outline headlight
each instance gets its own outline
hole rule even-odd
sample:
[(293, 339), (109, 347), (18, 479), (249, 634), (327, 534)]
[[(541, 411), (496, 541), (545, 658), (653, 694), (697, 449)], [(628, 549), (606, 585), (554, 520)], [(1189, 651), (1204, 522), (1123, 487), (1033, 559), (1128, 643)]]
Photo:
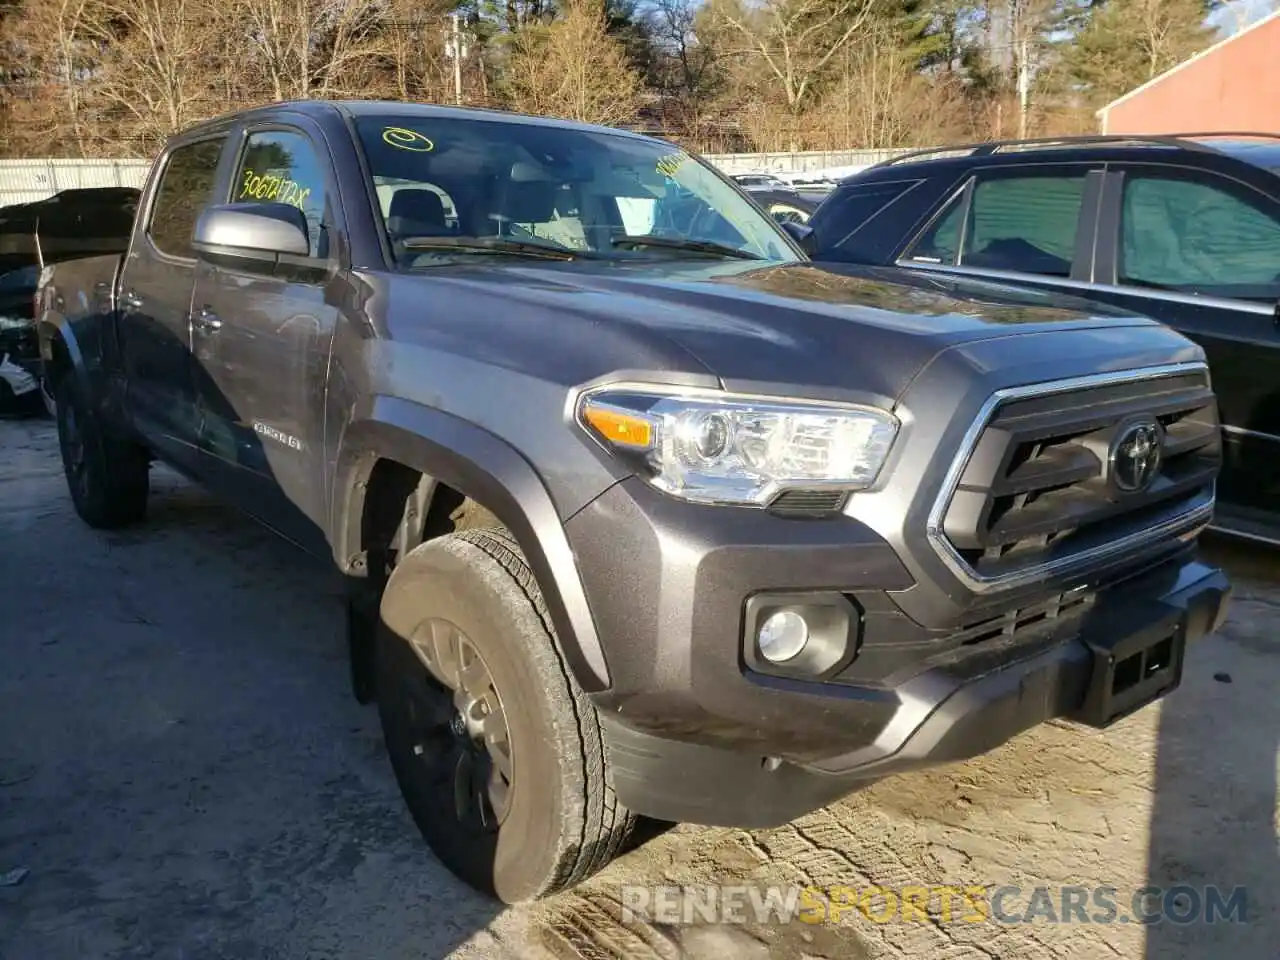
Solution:
[(613, 453), (640, 461), (650, 482), (662, 490), (688, 500), (709, 503), (765, 505), (787, 489), (861, 489), (873, 484), (887, 457), (898, 428), (898, 420), (883, 410), (842, 404), (784, 400), (728, 394), (662, 391), (650, 388), (613, 386), (587, 392), (578, 404), (578, 421)]

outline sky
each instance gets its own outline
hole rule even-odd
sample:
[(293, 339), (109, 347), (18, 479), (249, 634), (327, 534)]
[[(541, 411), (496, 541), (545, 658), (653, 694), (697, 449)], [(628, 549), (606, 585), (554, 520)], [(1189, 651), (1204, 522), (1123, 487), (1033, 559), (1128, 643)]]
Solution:
[(1209, 22), (1218, 28), (1222, 37), (1229, 36), (1280, 8), (1279, 0), (1230, 0), (1210, 16)]

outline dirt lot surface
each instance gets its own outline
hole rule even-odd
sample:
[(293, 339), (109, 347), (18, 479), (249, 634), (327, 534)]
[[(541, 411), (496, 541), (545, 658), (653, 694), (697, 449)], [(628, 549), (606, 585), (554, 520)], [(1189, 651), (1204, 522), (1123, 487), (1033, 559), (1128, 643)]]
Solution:
[[(1278, 950), (1277, 746), (1280, 741), (1280, 566), (1265, 552), (1211, 543), (1209, 552), (1232, 571), (1239, 594), (1226, 632), (1192, 650), (1182, 690), (1103, 734), (1050, 724), (972, 763), (884, 782), (783, 829), (753, 833), (683, 827), (652, 838), (579, 891), (535, 908), (500, 911), (446, 874), (421, 842), (401, 805), (373, 714), (349, 697), (338, 589), (325, 571), (185, 482), (157, 470), (151, 519), (140, 529), (105, 536), (83, 527), (71, 510), (48, 421), (0, 422), (0, 959), (17, 960), (124, 958), (388, 958), (821, 957), (1024, 958), (1275, 958)], [(1116, 887), (1117, 921), (1049, 923), (967, 922), (958, 902), (953, 920), (874, 922), (852, 912), (840, 924), (621, 925), (622, 884), (712, 883), (1020, 887), (1001, 913), (1023, 915), (1035, 886), (1047, 886), (1059, 915), (1062, 885)], [(1247, 887), (1246, 923), (1126, 923), (1132, 892), (1145, 885)]]

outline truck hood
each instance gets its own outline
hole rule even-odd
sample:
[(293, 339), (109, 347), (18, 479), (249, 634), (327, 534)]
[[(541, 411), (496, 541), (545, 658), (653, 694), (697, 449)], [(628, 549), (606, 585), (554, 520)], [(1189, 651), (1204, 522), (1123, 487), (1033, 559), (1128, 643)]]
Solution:
[[(671, 368), (676, 347), (731, 389), (804, 385), (810, 396), (848, 396), (852, 389), (864, 399), (895, 402), (922, 368), (942, 351), (957, 344), (1070, 329), (1114, 338), (1121, 326), (1154, 326), (1154, 321), (1071, 298), (992, 283), (938, 277), (894, 268), (688, 260), (669, 263), (580, 261), (567, 263), (439, 266), (413, 274), (408, 299), (437, 304), (451, 315), (463, 314), (487, 352), (503, 349), (556, 353), (563, 359), (581, 357), (590, 343), (602, 353), (626, 354), (602, 359), (608, 369)], [(495, 315), (522, 318), (526, 323), (492, 323)]]

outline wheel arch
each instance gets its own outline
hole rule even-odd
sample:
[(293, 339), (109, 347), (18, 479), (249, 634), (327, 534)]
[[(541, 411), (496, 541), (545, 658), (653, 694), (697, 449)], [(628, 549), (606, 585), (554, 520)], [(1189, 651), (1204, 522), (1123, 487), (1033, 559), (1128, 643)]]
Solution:
[[(90, 385), (90, 373), (87, 357), (95, 355), (96, 351), (81, 342), (81, 336), (96, 337), (96, 331), (78, 330), (67, 317), (46, 315), (39, 320), (37, 331), (43, 376), (52, 384), (69, 371), (75, 374), (87, 390)], [(93, 396), (91, 390), (88, 395)]]
[(336, 565), (347, 577), (369, 577), (369, 533), (374, 530), (386, 531), (393, 509), (397, 525), (411, 496), (420, 535), (430, 535), (430, 525), (467, 497), (490, 511), (515, 537), (539, 582), (564, 656), (584, 692), (599, 692), (610, 685), (606, 660), (573, 553), (552, 498), (531, 464), (510, 444), (483, 429), (450, 414), (397, 398), (375, 397), (344, 430), (337, 459), (332, 498), (331, 537)]

